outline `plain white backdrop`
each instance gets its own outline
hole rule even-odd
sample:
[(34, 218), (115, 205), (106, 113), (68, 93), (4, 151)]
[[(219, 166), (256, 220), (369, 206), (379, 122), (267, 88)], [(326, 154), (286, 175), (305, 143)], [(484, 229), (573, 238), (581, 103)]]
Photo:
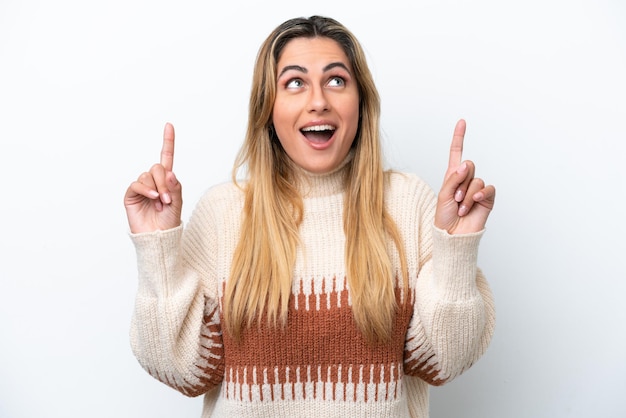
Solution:
[(437, 190), (446, 167), (449, 142), (456, 120), (467, 119), (465, 157), (476, 162), (478, 175), (497, 186), (497, 202), (481, 246), (480, 262), (496, 295), (497, 329), (489, 350), (475, 366), (452, 383), (431, 391), (432, 418), (477, 417), (626, 417), (626, 274), (624, 156), (626, 149), (626, 7), (621, 0), (434, 1), (310, 2), (77, 1), (1, 0), (0, 5), (0, 363), (0, 418), (89, 418), (199, 417), (202, 398), (188, 399), (155, 380), (142, 370), (129, 350), (128, 333), (136, 283), (135, 253), (129, 239), (122, 198), (127, 185), (159, 158), (163, 124), (173, 122), (177, 135), (175, 170), (184, 187), (185, 221), (202, 193), (210, 186), (229, 179), (232, 163), (244, 135), (252, 67), (258, 46), (274, 27), (288, 18), (322, 13), (346, 24), (362, 42), (382, 97), (384, 142), (389, 167), (418, 173)]

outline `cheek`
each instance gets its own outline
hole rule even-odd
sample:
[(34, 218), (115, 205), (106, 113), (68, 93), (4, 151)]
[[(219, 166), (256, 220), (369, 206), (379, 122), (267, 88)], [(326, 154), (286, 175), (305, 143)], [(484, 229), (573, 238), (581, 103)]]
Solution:
[(293, 123), (296, 113), (294, 110), (294, 106), (290, 105), (290, 103), (281, 100), (277, 100), (274, 105), (272, 115), (272, 120), (277, 130), (280, 128), (283, 128)]
[(343, 114), (351, 120), (358, 120), (360, 106), (360, 102), (357, 95), (351, 95), (349, 99), (345, 100), (342, 104)]
[(272, 122), (276, 136), (278, 137), (278, 139), (282, 146), (286, 151), (290, 149), (290, 139), (289, 128), (292, 124), (289, 122), (291, 118), (285, 112), (286, 107), (281, 105), (280, 103), (276, 103), (273, 109), (272, 118)]
[(346, 113), (346, 119), (350, 125), (350, 132), (356, 135), (358, 128), (360, 120), (360, 114), (358, 101), (350, 105), (349, 109)]

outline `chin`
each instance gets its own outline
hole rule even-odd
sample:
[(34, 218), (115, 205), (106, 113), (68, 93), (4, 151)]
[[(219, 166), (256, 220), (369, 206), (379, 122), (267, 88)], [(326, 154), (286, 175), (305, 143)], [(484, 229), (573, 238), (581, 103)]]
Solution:
[(324, 174), (333, 171), (337, 166), (337, 164), (327, 163), (326, 164), (322, 163), (320, 164), (314, 164), (306, 166), (304, 166), (304, 169), (310, 172), (317, 174)]

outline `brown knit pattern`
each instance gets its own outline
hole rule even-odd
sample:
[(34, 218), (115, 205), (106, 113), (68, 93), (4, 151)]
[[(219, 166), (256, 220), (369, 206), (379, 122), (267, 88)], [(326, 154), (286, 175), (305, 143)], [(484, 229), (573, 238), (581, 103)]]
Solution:
[[(401, 387), (398, 383), (404, 374), (405, 335), (412, 313), (412, 301), (403, 304), (400, 289), (396, 293), (399, 308), (394, 322), (391, 340), (387, 343), (368, 344), (359, 331), (353, 319), (349, 295), (345, 280), (338, 281), (334, 278), (322, 281), (321, 292), (317, 292), (312, 281), (307, 281), (308, 288), (301, 279), (296, 286), (298, 292), (292, 295), (289, 304), (288, 322), (284, 327), (274, 328), (265, 322), (245, 328), (242, 340), (239, 344), (227, 335), (223, 336), (226, 365), (222, 390), (222, 397), (244, 401), (272, 401), (278, 399), (316, 399), (348, 401), (374, 401), (395, 399), (401, 395)], [(410, 370), (423, 370), (423, 376), (432, 381), (437, 372), (428, 362), (427, 358), (410, 364)]]

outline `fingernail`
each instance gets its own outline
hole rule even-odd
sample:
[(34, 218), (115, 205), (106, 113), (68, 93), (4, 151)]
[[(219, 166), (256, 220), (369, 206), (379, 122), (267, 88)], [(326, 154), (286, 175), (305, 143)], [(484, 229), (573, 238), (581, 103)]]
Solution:
[(462, 173), (466, 171), (467, 167), (467, 163), (465, 162), (463, 162), (457, 169), (457, 173), (461, 174)]
[(467, 212), (468, 209), (467, 206), (463, 205), (462, 204), (459, 208), (458, 212), (458, 216), (464, 216)]
[(159, 197), (159, 193), (157, 191), (153, 190), (149, 192), (150, 197), (154, 198), (158, 198)]
[(170, 204), (171, 202), (171, 198), (169, 194), (170, 193), (163, 193), (162, 198), (163, 202), (166, 204)]
[(460, 189), (458, 190), (457, 190), (454, 197), (456, 202), (461, 202), (463, 200), (464, 194), (462, 190)]
[(483, 200), (484, 198), (484, 194), (482, 192), (478, 192), (473, 196), (473, 200), (477, 202)]

